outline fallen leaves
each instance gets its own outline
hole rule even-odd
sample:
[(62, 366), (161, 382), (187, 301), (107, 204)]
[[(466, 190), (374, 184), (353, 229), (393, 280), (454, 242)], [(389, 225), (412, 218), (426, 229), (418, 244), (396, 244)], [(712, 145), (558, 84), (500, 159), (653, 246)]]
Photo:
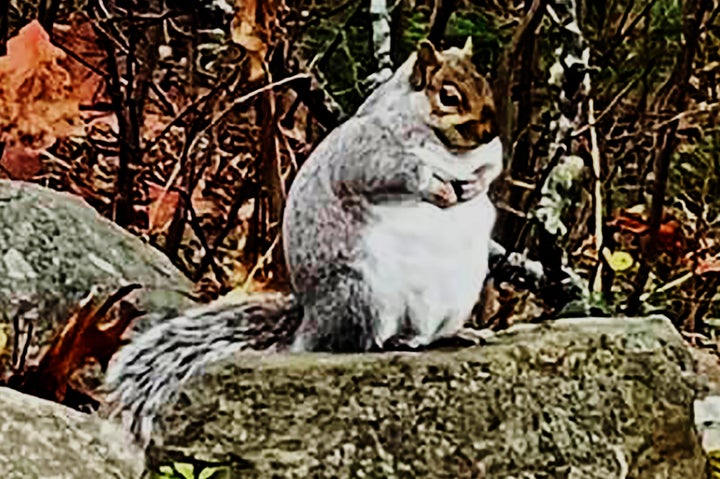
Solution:
[[(64, 327), (56, 334), (48, 348), (36, 364), (26, 367), (22, 366), (11, 375), (7, 382), (12, 387), (22, 392), (65, 404), (71, 396), (74, 401), (91, 401), (85, 394), (72, 388), (71, 381), (77, 372), (87, 364), (94, 361), (104, 370), (113, 354), (124, 344), (123, 335), (131, 322), (141, 314), (128, 303), (121, 300), (131, 292), (141, 286), (132, 284), (121, 288), (101, 303), (96, 298), (94, 293), (90, 293), (81, 303), (78, 309), (70, 318)], [(109, 322), (108, 318), (114, 312), (114, 319)], [(69, 404), (73, 406), (84, 406), (84, 404)], [(17, 364), (25, 364), (22, 358)]]

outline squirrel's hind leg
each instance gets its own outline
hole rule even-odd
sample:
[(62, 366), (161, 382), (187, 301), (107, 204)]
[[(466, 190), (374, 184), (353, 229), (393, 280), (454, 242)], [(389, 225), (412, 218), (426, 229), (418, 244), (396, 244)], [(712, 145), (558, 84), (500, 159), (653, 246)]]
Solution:
[(375, 319), (378, 313), (372, 302), (371, 294), (366, 282), (361, 279), (343, 275), (341, 280), (332, 285), (305, 295), (301, 301), (304, 306), (303, 320), (291, 349), (294, 352), (306, 351), (352, 353), (369, 351), (375, 349)]

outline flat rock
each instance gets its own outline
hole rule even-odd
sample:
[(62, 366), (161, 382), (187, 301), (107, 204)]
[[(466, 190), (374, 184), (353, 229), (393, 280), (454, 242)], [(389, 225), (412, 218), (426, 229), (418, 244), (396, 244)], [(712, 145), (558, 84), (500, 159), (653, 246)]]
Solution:
[(54, 403), (22, 394), (11, 389), (0, 387), (0, 469), (5, 479), (87, 479), (92, 478), (139, 479), (143, 471), (143, 461), (142, 452), (130, 444), (121, 431), (112, 424), (91, 416), (83, 414)]
[(245, 355), (207, 369), (207, 374), (190, 382), (175, 402), (162, 413), (157, 434), (146, 453), (151, 470), (172, 461), (224, 466), (230, 477), (257, 478), (329, 478), (333, 477), (408, 478), (416, 477), (525, 479), (558, 478), (597, 479), (622, 478), (703, 478), (706, 464), (693, 423), (693, 403), (700, 387), (689, 350), (670, 322), (663, 317), (613, 319), (583, 318), (517, 327), (494, 337), (488, 345), (463, 350), (361, 355)]
[[(99, 293), (110, 293), (129, 283), (140, 283), (143, 287), (128, 298), (140, 309), (150, 312), (175, 311), (193, 304), (186, 295), (192, 288), (191, 282), (161, 253), (100, 215), (80, 198), (71, 194), (58, 192), (30, 183), (0, 180), (0, 337), (10, 338), (6, 343), (11, 345), (14, 332), (13, 317), (18, 316), (21, 331), (27, 331), (28, 322), (33, 322), (33, 338), (29, 352), (30, 361), (38, 355), (41, 346), (45, 345), (58, 325), (65, 323), (71, 310), (95, 287)], [(0, 348), (0, 372), (8, 368), (10, 348)]]

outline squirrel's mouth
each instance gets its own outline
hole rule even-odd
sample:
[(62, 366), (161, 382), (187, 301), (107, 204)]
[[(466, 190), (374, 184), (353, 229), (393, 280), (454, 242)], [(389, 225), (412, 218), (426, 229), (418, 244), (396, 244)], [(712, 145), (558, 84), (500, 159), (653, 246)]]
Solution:
[(446, 148), (456, 153), (461, 153), (471, 151), (483, 145), (488, 143), (497, 137), (497, 130), (490, 125), (489, 127), (480, 127), (477, 122), (472, 121), (445, 129), (438, 127), (432, 127), (433, 132)]

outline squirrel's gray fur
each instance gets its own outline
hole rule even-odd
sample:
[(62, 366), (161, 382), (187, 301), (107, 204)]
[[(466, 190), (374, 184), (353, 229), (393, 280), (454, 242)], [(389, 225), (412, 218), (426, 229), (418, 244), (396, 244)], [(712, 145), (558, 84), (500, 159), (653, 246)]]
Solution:
[[(302, 166), (291, 186), (283, 223), (284, 250), (294, 293), (257, 293), (240, 300), (204, 306), (167, 321), (138, 336), (112, 359), (106, 378), (110, 402), (134, 436), (147, 443), (158, 408), (170, 402), (181, 384), (208, 364), (245, 350), (275, 350), (353, 352), (381, 349), (391, 339), (416, 348), (459, 331), (477, 301), (487, 271), (488, 247), (496, 211), (487, 197), (487, 185), (498, 175), (502, 165), (502, 150), (488, 114), (493, 102), (486, 81), (470, 66), (468, 48), (437, 52), (427, 42), (367, 99), (354, 116), (328, 135)], [(455, 80), (451, 89), (442, 76)]]
[(106, 386), (110, 391), (108, 399), (111, 409), (111, 416), (120, 416), (124, 426), (141, 442), (147, 443), (157, 411), (172, 400), (175, 393), (185, 380), (202, 372), (205, 366), (244, 350), (273, 351), (287, 349), (301, 320), (302, 309), (292, 293), (259, 293), (249, 295), (240, 301), (218, 302), (187, 311), (180, 316), (158, 324), (136, 338), (113, 358), (106, 375)]

